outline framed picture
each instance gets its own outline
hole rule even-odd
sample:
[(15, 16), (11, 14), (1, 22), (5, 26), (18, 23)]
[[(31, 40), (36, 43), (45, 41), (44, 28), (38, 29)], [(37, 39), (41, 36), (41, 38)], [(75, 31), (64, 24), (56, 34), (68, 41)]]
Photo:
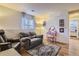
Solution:
[(62, 33), (64, 33), (64, 28), (60, 28), (59, 31)]
[(59, 25), (60, 27), (64, 27), (64, 19), (60, 19), (59, 21)]

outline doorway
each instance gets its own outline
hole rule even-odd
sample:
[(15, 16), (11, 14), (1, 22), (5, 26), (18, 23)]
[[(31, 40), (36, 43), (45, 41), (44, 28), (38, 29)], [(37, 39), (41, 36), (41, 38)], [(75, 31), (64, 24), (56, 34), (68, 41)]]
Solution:
[(78, 38), (78, 20), (76, 19), (73, 19), (69, 20), (69, 33), (70, 37), (73, 37)]
[(69, 14), (69, 38), (70, 36), (69, 41), (69, 55), (74, 56), (79, 56), (79, 33), (78, 35), (79, 31), (79, 12), (77, 12)]

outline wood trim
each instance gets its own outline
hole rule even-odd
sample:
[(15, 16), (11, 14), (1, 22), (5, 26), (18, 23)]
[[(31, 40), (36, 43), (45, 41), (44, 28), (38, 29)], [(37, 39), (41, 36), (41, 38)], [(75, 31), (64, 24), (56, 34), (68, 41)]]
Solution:
[(74, 13), (79, 12), (79, 10), (72, 10), (74, 11), (69, 11), (69, 14), (73, 14)]

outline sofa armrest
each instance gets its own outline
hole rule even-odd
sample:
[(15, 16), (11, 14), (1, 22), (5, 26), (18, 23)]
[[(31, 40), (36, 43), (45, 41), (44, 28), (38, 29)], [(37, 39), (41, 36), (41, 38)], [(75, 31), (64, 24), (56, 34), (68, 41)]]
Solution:
[(31, 41), (29, 37), (25, 37), (20, 39), (21, 47), (26, 48), (24, 49), (29, 49), (30, 47)]

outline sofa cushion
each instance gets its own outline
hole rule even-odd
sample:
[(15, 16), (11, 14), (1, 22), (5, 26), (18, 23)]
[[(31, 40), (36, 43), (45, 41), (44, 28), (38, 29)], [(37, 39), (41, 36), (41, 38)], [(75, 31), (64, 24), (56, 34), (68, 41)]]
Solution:
[(31, 34), (27, 33), (21, 32), (20, 35), (22, 37), (27, 37)]
[(37, 34), (34, 32), (29, 32), (30, 36), (33, 36)]

